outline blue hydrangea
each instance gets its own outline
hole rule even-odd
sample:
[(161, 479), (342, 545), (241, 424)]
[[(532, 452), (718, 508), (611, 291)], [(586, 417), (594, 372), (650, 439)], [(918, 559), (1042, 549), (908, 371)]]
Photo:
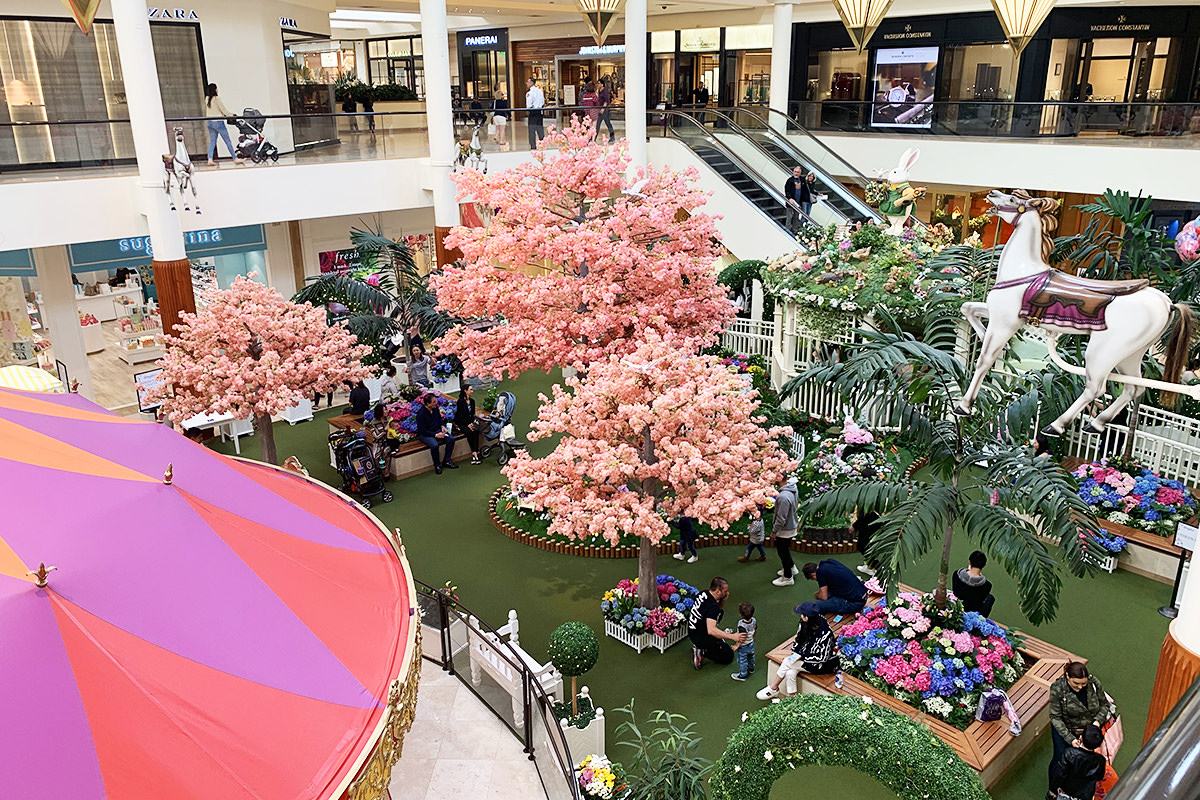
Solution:
[(681, 595), (677, 592), (671, 594), (669, 599), (671, 603), (680, 603)]

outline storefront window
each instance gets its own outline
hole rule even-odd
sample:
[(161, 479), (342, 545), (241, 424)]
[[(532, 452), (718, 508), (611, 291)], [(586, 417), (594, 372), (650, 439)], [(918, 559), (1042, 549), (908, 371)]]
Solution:
[(653, 56), (653, 83), (650, 100), (654, 105), (663, 104), (670, 105), (674, 103), (675, 59), (674, 54)]
[(817, 52), (810, 60), (809, 75), (808, 100), (817, 101), (831, 100), (842, 101), (864, 101), (866, 84), (864, 77), (867, 72), (868, 53), (859, 53), (850, 49)]
[(1052, 42), (1045, 100), (1115, 103), (1168, 101), (1171, 87), (1175, 81), (1179, 51), (1179, 40), (1170, 38), (1140, 39), (1114, 37), (1094, 39), (1057, 39)]
[[(109, 124), (104, 120), (126, 120), (129, 116), (113, 24), (96, 22), (89, 37), (82, 34), (73, 21), (0, 19), (0, 122), (47, 122), (69, 120), (97, 120), (95, 124), (0, 129), (0, 166), (20, 164), (93, 164), (134, 157), (128, 124)], [(159, 70), (159, 83), (167, 118), (203, 116), (204, 73), (200, 62), (199, 26), (180, 23), (151, 23), (151, 33)]]
[(392, 84), (405, 87), (415, 92), (418, 98), (424, 98), (424, 81), (421, 42), (420, 37), (398, 37), (394, 38), (371, 40), (367, 41), (368, 75), (369, 82), (374, 85)]
[(987, 44), (946, 47), (942, 57), (942, 69), (944, 84), (941, 99), (953, 101), (1007, 101), (1013, 99), (1013, 79), (1015, 75), (1013, 52), (1008, 43), (1000, 44)]
[(737, 72), (738, 76), (737, 104), (766, 104), (769, 99), (770, 75), (770, 50), (764, 52), (758, 51), (739, 52), (737, 58)]
[(290, 43), (294, 58), (304, 65), (315, 83), (335, 83), (340, 77), (356, 74), (356, 59), (353, 41), (314, 40)]

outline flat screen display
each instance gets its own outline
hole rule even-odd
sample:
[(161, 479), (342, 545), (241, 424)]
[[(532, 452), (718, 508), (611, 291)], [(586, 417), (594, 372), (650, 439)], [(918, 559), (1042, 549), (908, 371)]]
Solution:
[(939, 47), (884, 48), (875, 52), (874, 93), (871, 122), (872, 127), (891, 128), (929, 128), (932, 124), (939, 54)]
[(148, 394), (162, 383), (162, 368), (158, 368), (134, 374), (134, 381), (137, 394), (139, 411), (145, 413), (153, 412), (161, 406), (160, 402), (150, 400)]

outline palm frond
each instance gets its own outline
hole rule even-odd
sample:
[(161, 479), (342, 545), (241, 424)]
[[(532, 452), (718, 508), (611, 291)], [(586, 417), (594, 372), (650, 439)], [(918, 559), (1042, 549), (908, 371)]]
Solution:
[(889, 600), (894, 599), (901, 575), (910, 566), (920, 560), (929, 549), (946, 534), (956, 518), (961, 494), (950, 484), (913, 484), (913, 492), (882, 516), (879, 528), (872, 537), (867, 555), (871, 563), (875, 565), (880, 579), (888, 589)]
[(340, 304), (357, 313), (387, 314), (395, 302), (395, 297), (383, 288), (371, 285), (353, 276), (330, 273), (322, 276), (299, 291), (293, 298), (293, 302), (305, 302), (313, 305), (326, 306), (332, 303)]
[(1056, 560), (1039, 538), (1036, 526), (1007, 508), (985, 502), (974, 502), (964, 506), (962, 520), (964, 529), (978, 540), (1016, 582), (1021, 611), (1036, 626), (1055, 619), (1062, 582)]

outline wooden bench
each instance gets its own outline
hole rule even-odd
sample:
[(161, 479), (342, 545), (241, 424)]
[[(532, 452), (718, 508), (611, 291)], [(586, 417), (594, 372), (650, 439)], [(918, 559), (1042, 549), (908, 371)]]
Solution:
[[(433, 464), (428, 448), (418, 440), (401, 443), (397, 450), (391, 457), (390, 473), (394, 481), (432, 470)], [(361, 416), (343, 415), (329, 418), (330, 433), (344, 430), (355, 431), (364, 430)], [(469, 446), (464, 437), (458, 437), (455, 444), (453, 455), (454, 462), (460, 462), (469, 456), (470, 452)], [(366, 433), (368, 443), (374, 443), (371, 431), (367, 428)], [(330, 452), (331, 466), (337, 467), (331, 447)]]
[[(937, 737), (953, 748), (966, 763), (978, 772), (985, 788), (991, 787), (1020, 756), (1026, 752), (1049, 726), (1049, 685), (1063, 674), (1063, 668), (1068, 661), (1087, 661), (1072, 653), (1042, 640), (1027, 636), (1019, 650), (1027, 663), (1027, 671), (1007, 692), (1022, 726), (1022, 735), (1015, 737), (1009, 733), (1009, 721), (1005, 718), (991, 722), (972, 722), (965, 732), (848, 674), (844, 674), (840, 690), (835, 684), (835, 676), (797, 673), (796, 688), (800, 693), (870, 697), (873, 703), (893, 710), (928, 727)], [(791, 654), (792, 636), (766, 655), (768, 660), (778, 665)], [(832, 615), (825, 615), (835, 636), (856, 617), (852, 614), (835, 623)], [(868, 607), (879, 601), (880, 595), (869, 595), (867, 602)], [(916, 592), (913, 588), (901, 585), (901, 591)], [(769, 677), (776, 672), (767, 670)]]

